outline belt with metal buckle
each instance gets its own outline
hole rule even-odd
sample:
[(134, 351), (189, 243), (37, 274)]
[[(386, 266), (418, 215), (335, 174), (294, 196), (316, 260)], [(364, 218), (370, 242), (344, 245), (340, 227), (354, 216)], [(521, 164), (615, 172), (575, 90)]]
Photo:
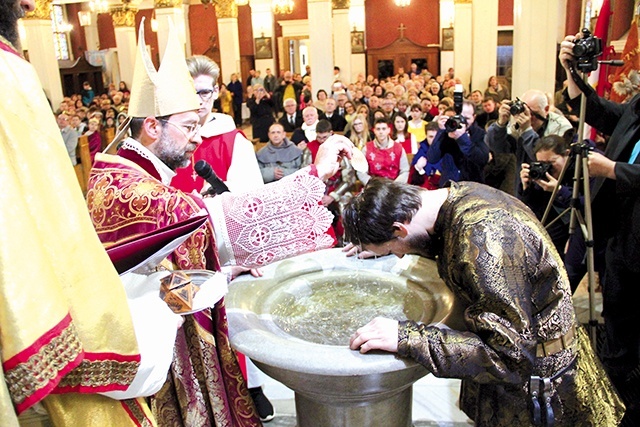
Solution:
[(563, 335), (558, 338), (553, 339), (542, 343), (537, 344), (536, 351), (536, 357), (544, 357), (552, 355), (570, 347), (574, 341), (576, 337), (576, 326), (572, 325), (568, 331)]

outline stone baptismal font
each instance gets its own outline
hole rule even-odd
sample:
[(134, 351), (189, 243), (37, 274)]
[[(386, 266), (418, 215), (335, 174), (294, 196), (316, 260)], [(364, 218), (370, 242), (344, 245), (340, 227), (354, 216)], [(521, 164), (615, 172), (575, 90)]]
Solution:
[(362, 260), (347, 256), (339, 249), (329, 249), (299, 256), (272, 264), (263, 269), (264, 277), (241, 276), (229, 285), (229, 292), (225, 298), (232, 346), (253, 360), (258, 367), (273, 378), (294, 390), (298, 427), (411, 427), (412, 384), (428, 373), (420, 364), (380, 351), (363, 354), (349, 349), (349, 338), (354, 331), (377, 316), (431, 323), (442, 321), (453, 308), (453, 296), (438, 276), (435, 261), (415, 256), (406, 256), (400, 259), (392, 255), (375, 259)]

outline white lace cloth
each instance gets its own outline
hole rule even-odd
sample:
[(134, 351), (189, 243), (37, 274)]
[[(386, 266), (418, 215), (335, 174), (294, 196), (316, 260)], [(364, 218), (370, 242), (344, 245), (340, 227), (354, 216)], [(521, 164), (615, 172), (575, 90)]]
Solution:
[(288, 257), (331, 247), (335, 241), (327, 232), (333, 220), (332, 214), (319, 203), (325, 191), (325, 184), (317, 177), (310, 175), (309, 168), (304, 168), (296, 173), (252, 191), (239, 194), (227, 193), (211, 198), (206, 198), (205, 202), (214, 226), (221, 265), (239, 265), (253, 268), (262, 266)]

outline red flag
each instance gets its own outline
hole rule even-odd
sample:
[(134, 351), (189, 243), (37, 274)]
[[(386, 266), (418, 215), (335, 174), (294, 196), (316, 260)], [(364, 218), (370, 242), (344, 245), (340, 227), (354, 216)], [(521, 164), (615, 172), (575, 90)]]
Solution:
[[(611, 13), (610, 6), (610, 0), (604, 0), (601, 7), (599, 15), (597, 19), (593, 35), (601, 39), (602, 40), (603, 52), (601, 59), (607, 59), (610, 49), (607, 45), (608, 32)], [(596, 90), (599, 95), (603, 96), (607, 82), (607, 67), (603, 65), (598, 65), (598, 68), (590, 74), (588, 81)]]
[[(634, 17), (629, 31), (624, 49), (621, 58), (624, 62), (623, 66), (619, 68), (614, 77), (614, 83), (618, 82), (622, 82), (624, 78), (628, 78), (629, 74), (631, 70), (640, 70), (640, 51), (638, 43), (638, 32), (637, 19)], [(615, 89), (612, 90), (610, 99), (616, 102), (620, 102), (624, 101), (626, 97), (626, 93), (618, 93)]]

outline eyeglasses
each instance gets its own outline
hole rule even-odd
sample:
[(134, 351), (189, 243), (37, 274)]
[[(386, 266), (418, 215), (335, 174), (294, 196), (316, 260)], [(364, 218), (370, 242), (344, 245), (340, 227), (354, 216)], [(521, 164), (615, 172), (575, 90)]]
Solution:
[(171, 125), (177, 129), (184, 134), (187, 139), (190, 140), (196, 135), (197, 135), (199, 131), (201, 126), (197, 123), (185, 124), (181, 124), (179, 125), (175, 123), (165, 119), (158, 119), (158, 121)]
[(213, 89), (205, 89), (197, 90), (196, 93), (203, 101), (206, 101), (210, 99), (214, 93), (218, 91), (218, 87), (214, 87)]
[(354, 122), (353, 124), (354, 126), (359, 125), (363, 125), (363, 122)]

